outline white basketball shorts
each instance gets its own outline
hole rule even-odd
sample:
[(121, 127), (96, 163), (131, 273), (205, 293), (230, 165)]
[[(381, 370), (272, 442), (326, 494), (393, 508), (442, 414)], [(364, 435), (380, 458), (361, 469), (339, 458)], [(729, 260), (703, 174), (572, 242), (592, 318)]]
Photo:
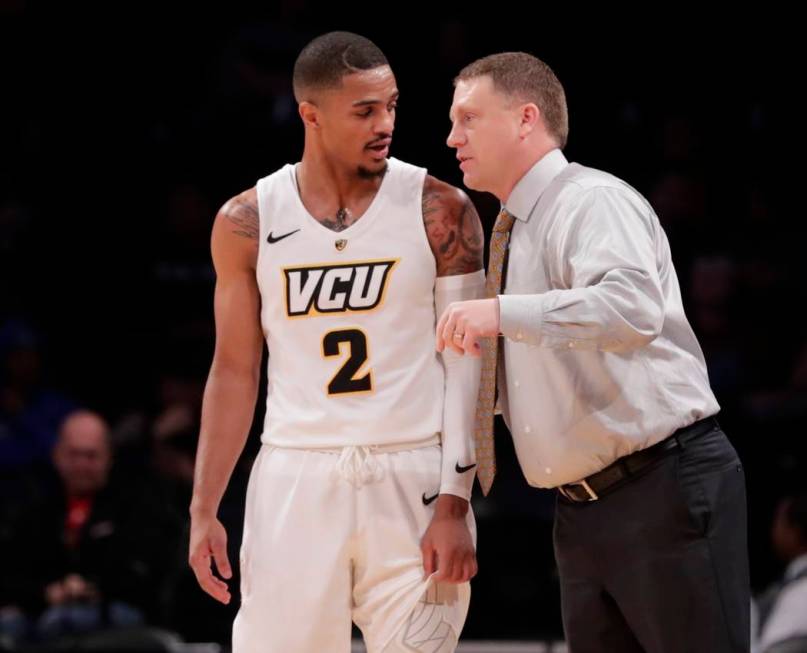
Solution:
[[(436, 438), (425, 443), (385, 447), (349, 447), (331, 450), (288, 449), (264, 445), (254, 463), (248, 487), (243, 542), (240, 556), (242, 602), (233, 626), (233, 653), (349, 653), (352, 621), (361, 629), (369, 653), (449, 653), (454, 651), (467, 614), (471, 584), (437, 584), (424, 577), (420, 542), (434, 512), (434, 500), (440, 485), (441, 449)], [(475, 539), (475, 523), (470, 509), (466, 520)]]

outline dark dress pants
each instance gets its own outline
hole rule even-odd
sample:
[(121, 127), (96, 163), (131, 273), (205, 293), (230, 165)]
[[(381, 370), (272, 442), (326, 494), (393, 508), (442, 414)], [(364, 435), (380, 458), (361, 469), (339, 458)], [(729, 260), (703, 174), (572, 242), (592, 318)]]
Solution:
[(721, 429), (717, 427), (690, 440), (680, 439), (681, 446), (594, 502), (575, 503), (558, 494), (554, 538), (555, 553), (560, 573), (563, 622), (570, 653), (747, 653), (749, 649), (750, 590), (748, 565), (745, 480), (741, 461)]

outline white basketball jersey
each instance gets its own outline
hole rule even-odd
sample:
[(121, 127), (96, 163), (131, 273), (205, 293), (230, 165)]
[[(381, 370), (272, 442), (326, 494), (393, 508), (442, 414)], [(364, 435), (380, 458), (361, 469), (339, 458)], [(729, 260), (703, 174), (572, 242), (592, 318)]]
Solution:
[(442, 429), (444, 371), (435, 349), (434, 290), (436, 267), (424, 227), (421, 200), (426, 170), (390, 157), (388, 170), (370, 207), (354, 224), (339, 233), (328, 229), (312, 217), (304, 207), (297, 188), (294, 165), (289, 164), (257, 182), (260, 227), (257, 278), (262, 300), (261, 320), (269, 351), (267, 408), (262, 441), (276, 446), (309, 448), (401, 443), (426, 439)]

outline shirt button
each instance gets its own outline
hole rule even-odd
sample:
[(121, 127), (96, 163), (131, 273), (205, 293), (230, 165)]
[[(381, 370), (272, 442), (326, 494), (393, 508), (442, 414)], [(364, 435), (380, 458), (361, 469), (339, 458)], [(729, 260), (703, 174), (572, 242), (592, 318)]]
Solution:
[(546, 467), (545, 470), (545, 471), (547, 475), (551, 475), (552, 473), (552, 469), (550, 467)]
[(524, 432), (526, 433), (530, 433), (531, 431), (531, 427), (529, 426), (525, 426), (524, 428)]
[(523, 336), (521, 332), (517, 332), (516, 335), (516, 340), (517, 340), (521, 341)]
[(520, 382), (517, 380), (514, 381), (514, 385), (516, 388), (520, 387)]

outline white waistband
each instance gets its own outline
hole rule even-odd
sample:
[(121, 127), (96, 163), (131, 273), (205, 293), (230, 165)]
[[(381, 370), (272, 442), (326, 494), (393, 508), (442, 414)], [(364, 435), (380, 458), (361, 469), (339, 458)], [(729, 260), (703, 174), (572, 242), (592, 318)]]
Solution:
[(441, 444), (441, 434), (438, 432), (425, 439), (405, 442), (384, 444), (360, 445), (339, 445), (331, 447), (324, 447), (318, 446), (314, 447), (298, 446), (293, 447), (276, 445), (271, 443), (263, 443), (274, 448), (287, 449), (295, 449), (326, 453), (339, 454), (348, 449), (366, 449), (371, 453), (391, 453), (428, 447)]
[(325, 453), (340, 454), (334, 471), (345, 480), (357, 487), (364, 484), (382, 480), (384, 476), (384, 469), (375, 458), (374, 454), (391, 453), (418, 449), (438, 445), (442, 442), (440, 433), (436, 433), (429, 438), (422, 440), (388, 444), (366, 445), (353, 445), (333, 447), (319, 447), (311, 448), (299, 447), (300, 450)]

